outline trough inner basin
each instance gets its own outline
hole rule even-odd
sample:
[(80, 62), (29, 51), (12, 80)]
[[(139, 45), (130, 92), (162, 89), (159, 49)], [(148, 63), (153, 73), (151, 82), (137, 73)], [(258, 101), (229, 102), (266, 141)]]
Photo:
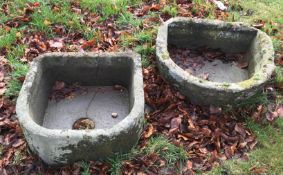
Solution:
[[(78, 119), (83, 118), (88, 118), (93, 120), (95, 124), (95, 129), (111, 128), (113, 126), (118, 123), (128, 115), (129, 111), (129, 95), (127, 89), (119, 90), (116, 89), (111, 86), (80, 86), (80, 90), (73, 92), (68, 96), (62, 99), (50, 99), (46, 111), (43, 122), (43, 126), (47, 128), (54, 129), (71, 129), (73, 125)], [(116, 118), (112, 117), (112, 113), (119, 114)]]
[(255, 30), (247, 30), (243, 28), (236, 29), (229, 26), (222, 26), (220, 27), (214, 24), (186, 22), (174, 22), (168, 25), (168, 49), (171, 59), (180, 67), (184, 70), (197, 77), (216, 82), (237, 83), (248, 79), (253, 76), (255, 69), (255, 64), (253, 57), (253, 55), (250, 50), (252, 43), (256, 37), (257, 31)]
[[(89, 118), (94, 121), (95, 125), (94, 129), (101, 129), (110, 128), (124, 119), (130, 112), (134, 102), (132, 82), (134, 68), (131, 58), (112, 58), (111, 60), (103, 58), (73, 58), (61, 57), (55, 58), (44, 59), (39, 67), (40, 71), (39, 70), (36, 76), (36, 85), (31, 95), (30, 109), (32, 119), (38, 124), (46, 128), (53, 129), (72, 129), (73, 124), (78, 120), (82, 118)], [(60, 98), (54, 97), (54, 86), (57, 82), (64, 82), (66, 87), (56, 90), (59, 94)], [(113, 113), (117, 113), (118, 117), (112, 117)], [(67, 93), (63, 91), (70, 91), (70, 88), (76, 89)], [(115, 85), (119, 85), (122, 89), (115, 88)], [(74, 88), (74, 84), (79, 87)], [(60, 96), (61, 91), (63, 95)]]

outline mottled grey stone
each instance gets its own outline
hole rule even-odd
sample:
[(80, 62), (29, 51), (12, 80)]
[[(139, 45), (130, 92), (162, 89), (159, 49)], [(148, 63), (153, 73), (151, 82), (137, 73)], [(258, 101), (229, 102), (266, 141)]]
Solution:
[[(116, 153), (126, 153), (136, 144), (143, 130), (144, 101), (143, 84), (140, 55), (130, 52), (124, 53), (103, 53), (99, 54), (91, 53), (48, 53), (40, 56), (34, 60), (27, 75), (18, 98), (16, 108), (17, 116), (29, 146), (43, 161), (49, 164), (54, 165), (70, 163), (81, 160), (104, 160), (112, 156)], [(89, 91), (90, 94), (84, 94), (76, 96), (72, 99), (55, 102), (48, 99), (55, 81), (63, 81), (67, 83), (73, 83), (78, 82), (84, 86), (89, 86), (93, 91)], [(85, 107), (93, 93), (97, 93), (89, 109), (89, 115), (95, 115), (91, 117), (96, 123), (96, 128), (91, 130), (72, 130), (71, 125), (75, 120), (83, 116), (76, 116), (85, 114)], [(127, 88), (123, 93), (114, 92), (112, 87), (117, 84), (121, 85)], [(110, 117), (112, 112), (117, 112), (119, 116), (115, 119)], [(54, 103), (59, 106), (60, 109), (54, 107)], [(110, 119), (108, 124), (106, 118)], [(67, 113), (71, 116), (68, 119)]]
[[(252, 96), (268, 82), (274, 69), (274, 51), (271, 39), (266, 33), (242, 23), (232, 23), (215, 20), (196, 19), (177, 17), (169, 20), (162, 24), (159, 29), (156, 44), (157, 64), (162, 75), (174, 86), (194, 103), (204, 105), (218, 105), (220, 106), (237, 104), (247, 99)], [(225, 67), (226, 71), (233, 71), (233, 73), (229, 72), (226, 76), (224, 82), (219, 81), (223, 75), (219, 75), (215, 81), (210, 81), (199, 78), (180, 68), (170, 57), (168, 50), (168, 45), (173, 45), (179, 48), (183, 48), (190, 47), (195, 48), (205, 46), (216, 49), (219, 48), (227, 53), (234, 53), (247, 52), (245, 58), (249, 63), (247, 75), (242, 72), (236, 73), (237, 69), (228, 69)], [(221, 73), (224, 71), (217, 71)]]

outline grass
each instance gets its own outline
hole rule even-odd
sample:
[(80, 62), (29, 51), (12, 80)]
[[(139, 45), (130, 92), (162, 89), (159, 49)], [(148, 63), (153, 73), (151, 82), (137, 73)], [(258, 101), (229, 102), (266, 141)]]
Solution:
[(171, 167), (176, 164), (176, 162), (184, 163), (187, 159), (187, 153), (182, 147), (178, 147), (172, 144), (165, 138), (160, 136), (161, 137), (152, 138), (150, 139), (148, 144), (146, 148), (145, 149), (145, 153), (148, 154), (156, 153), (156, 154), (160, 155), (160, 157), (167, 161), (167, 165), (170, 167)]
[(5, 29), (0, 29), (1, 30), (2, 30), (0, 33), (1, 33), (0, 38), (0, 49), (5, 48), (3, 47), (9, 48), (11, 47), (13, 43), (17, 40), (17, 31), (18, 33), (17, 29), (12, 28), (9, 32), (5, 31), (4, 30)]
[(17, 96), (21, 88), (22, 84), (22, 82), (18, 79), (25, 76), (28, 70), (28, 65), (21, 62), (19, 59), (20, 58), (23, 56), (26, 45), (18, 45), (18, 46), (10, 50), (8, 55), (7, 57), (11, 66), (12, 66), (12, 70), (10, 74), (10, 79), (7, 85), (7, 89), (5, 92), (5, 96), (9, 98)]
[(20, 165), (21, 161), (22, 163), (23, 157), (23, 156), (21, 152), (20, 151), (16, 151), (13, 158), (12, 164), (15, 165)]
[(130, 23), (131, 27), (135, 28), (139, 27), (142, 23), (142, 21), (134, 15), (133, 14), (129, 12), (127, 12), (119, 14), (119, 16), (116, 23), (119, 27), (128, 26)]
[(114, 157), (115, 158), (109, 159), (109, 163), (111, 167), (110, 171), (112, 175), (116, 175), (121, 174), (121, 170), (123, 165), (123, 161), (127, 160), (128, 161), (134, 160), (136, 156), (143, 155), (150, 155), (154, 153), (161, 157), (162, 159), (166, 160), (167, 164), (167, 167), (172, 167), (178, 163), (181, 165), (187, 160), (187, 153), (182, 147), (178, 147), (169, 142), (169, 140), (162, 136), (158, 136), (150, 139), (147, 144), (147, 147), (142, 150), (136, 149), (138, 148), (133, 148), (130, 153), (126, 154), (119, 154)]
[(230, 17), (235, 16), (236, 16), (235, 20), (238, 21), (246, 22), (251, 24), (258, 20), (263, 20), (268, 21), (272, 20), (275, 22), (282, 23), (283, 21), (282, 15), (283, 7), (283, 1), (279, 0), (231, 0), (230, 3), (231, 4), (235, 6), (239, 6), (240, 5), (243, 9), (244, 14), (249, 9), (253, 11), (253, 13), (251, 16), (243, 15), (240, 14), (241, 12), (237, 10), (230, 9)]
[[(36, 11), (36, 12), (32, 14), (32, 21), (31, 23), (34, 28), (34, 30), (43, 32), (49, 36), (53, 36), (53, 32), (50, 26), (51, 25), (59, 24), (60, 25), (64, 25), (68, 31), (81, 31), (83, 32), (86, 27), (81, 24), (80, 21), (81, 16), (77, 14), (72, 12), (70, 7), (70, 3), (66, 1), (61, 1), (60, 5), (58, 2), (58, 10), (51, 9), (51, 5), (48, 3), (42, 2), (40, 9)], [(56, 4), (56, 1), (50, 1), (54, 4)]]
[(90, 171), (90, 167), (89, 163), (83, 161), (81, 164), (81, 166), (82, 170), (81, 175), (91, 175)]
[(23, 14), (24, 12), (21, 10), (18, 9), (23, 9), (25, 6), (28, 1), (29, 3), (29, 0), (0, 0), (0, 4), (2, 5), (3, 4), (8, 4), (9, 11), (11, 15), (5, 15), (5, 13), (4, 12), (0, 10), (0, 23), (4, 23), (9, 20), (13, 19), (15, 17)]
[(282, 67), (277, 66), (275, 69), (275, 75), (274, 82), (275, 84), (283, 86), (283, 71)]
[(124, 49), (131, 48), (133, 48), (134, 51), (140, 54), (141, 54), (142, 60), (142, 66), (146, 68), (147, 67), (151, 64), (151, 60), (150, 58), (155, 54), (155, 50), (154, 39), (156, 35), (156, 28), (152, 28), (154, 29), (142, 30), (138, 30), (133, 34), (125, 34), (121, 36), (120, 46)]
[(4, 147), (3, 145), (0, 145), (0, 158), (1, 158), (3, 153)]
[(247, 161), (242, 161), (234, 159), (222, 162), (222, 165), (214, 169), (210, 172), (204, 173), (207, 175), (229, 174), (232, 175), (253, 174), (251, 170), (252, 167), (262, 168), (264, 172), (261, 174), (271, 174), (278, 175), (282, 174), (283, 170), (283, 154), (282, 150), (283, 140), (283, 119), (281, 118), (275, 122), (276, 127), (270, 125), (262, 126), (253, 122), (248, 120), (245, 125), (252, 130), (256, 135), (259, 143), (256, 149), (249, 153), (248, 152), (249, 160)]
[(171, 6), (167, 5), (162, 9), (162, 13), (170, 15), (172, 17), (176, 17), (178, 13), (178, 11), (176, 7), (177, 6)]
[(127, 10), (127, 6), (137, 4), (141, 2), (140, 0), (117, 0), (113, 1), (105, 0), (95, 0), (97, 1), (89, 0), (81, 0), (81, 2), (80, 3), (82, 8), (90, 10), (90, 11), (98, 14), (101, 16), (101, 20), (103, 21), (110, 17), (110, 16), (117, 15), (121, 14)]

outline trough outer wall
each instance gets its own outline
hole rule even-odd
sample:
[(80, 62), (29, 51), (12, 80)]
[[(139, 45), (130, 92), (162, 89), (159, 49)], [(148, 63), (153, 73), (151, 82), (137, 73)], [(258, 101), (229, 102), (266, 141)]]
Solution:
[[(144, 102), (143, 81), (141, 67), (140, 55), (132, 52), (123, 52), (121, 53), (103, 53), (99, 54), (91, 53), (50, 53), (44, 54), (35, 59), (31, 65), (25, 81), (20, 92), (17, 102), (16, 108), (17, 116), (30, 149), (42, 159), (46, 163), (50, 165), (58, 165), (71, 163), (82, 160), (105, 160), (115, 155), (115, 153), (127, 153), (131, 148), (137, 144), (143, 130), (144, 118)], [(64, 130), (56, 129), (48, 129), (41, 126), (34, 122), (31, 116), (29, 108), (29, 93), (34, 89), (33, 82), (38, 71), (40, 62), (45, 57), (72, 57), (72, 59), (80, 59), (83, 57), (103, 57), (107, 59), (111, 57), (132, 57), (134, 64), (133, 77), (133, 88), (135, 101), (128, 116), (123, 120), (111, 128), (90, 130), (74, 130), (68, 129)]]
[[(171, 84), (184, 95), (189, 98), (192, 103), (203, 105), (215, 105), (220, 106), (235, 105), (241, 103), (254, 95), (264, 87), (270, 80), (275, 67), (274, 62), (274, 51), (271, 39), (263, 32), (259, 30), (242, 23), (230, 23), (217, 20), (196, 19), (181, 17), (175, 17), (177, 18), (172, 18), (164, 23), (159, 27), (156, 43), (157, 65), (162, 76)], [(246, 30), (256, 30), (260, 45), (265, 50), (256, 50), (259, 48), (255, 48), (253, 52), (257, 54), (262, 53), (262, 59), (263, 61), (260, 69), (256, 71), (250, 79), (237, 83), (222, 83), (205, 80), (194, 76), (185, 71), (176, 64), (174, 62), (170, 57), (167, 47), (168, 47), (168, 26), (175, 22), (181, 22), (200, 23), (218, 26), (220, 28), (224, 26), (239, 28), (243, 27)]]

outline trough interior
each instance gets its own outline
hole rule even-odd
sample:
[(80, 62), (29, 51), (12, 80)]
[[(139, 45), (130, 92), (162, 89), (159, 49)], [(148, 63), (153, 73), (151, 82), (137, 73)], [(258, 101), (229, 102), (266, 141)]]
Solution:
[[(132, 82), (133, 82), (134, 65), (131, 58), (123, 57), (99, 57), (95, 58), (87, 57), (46, 57), (39, 64), (38, 70), (32, 89), (30, 96), (30, 109), (33, 120), (38, 124), (44, 127), (52, 129), (71, 129), (76, 120), (87, 117), (95, 121), (95, 129), (111, 128), (111, 127), (119, 122), (128, 115), (133, 105), (134, 101)], [(52, 92), (52, 87), (56, 81), (62, 81), (69, 84), (79, 83), (84, 90), (84, 93), (78, 92), (75, 91), (72, 98), (66, 98), (58, 100), (50, 99)], [(114, 89), (113, 86), (118, 84), (126, 88), (122, 91)], [(118, 114), (118, 118), (112, 118), (111, 114), (114, 112)]]
[(243, 26), (238, 26), (236, 27), (231, 24), (225, 24), (203, 23), (198, 23), (191, 21), (179, 21), (177, 22), (173, 22), (168, 25), (168, 34), (167, 38), (168, 46), (168, 50), (173, 47), (176, 48), (186, 48), (195, 49), (203, 47), (214, 49), (219, 49), (225, 53), (230, 54), (244, 54), (244, 60), (249, 63), (246, 69), (239, 68), (236, 63), (230, 62), (230, 63), (219, 61), (222, 59), (211, 61), (204, 61), (205, 65), (196, 71), (197, 74), (201, 74), (208, 73), (210, 81), (219, 82), (226, 82), (230, 83), (243, 81), (252, 77), (255, 72), (257, 64), (261, 59), (255, 57), (254, 52), (258, 46), (256, 42), (257, 30)]

